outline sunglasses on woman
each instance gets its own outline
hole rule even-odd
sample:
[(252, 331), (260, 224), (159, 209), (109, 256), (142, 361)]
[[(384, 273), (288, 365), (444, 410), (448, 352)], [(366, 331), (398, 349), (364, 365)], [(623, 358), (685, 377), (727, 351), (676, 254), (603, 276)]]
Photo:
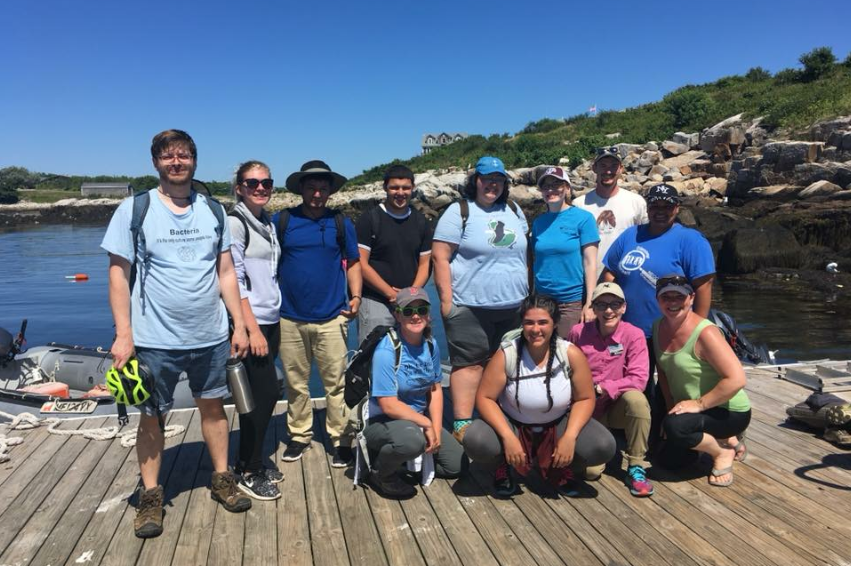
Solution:
[(269, 178), (264, 179), (260, 180), (252, 178), (242, 180), (244, 185), (251, 190), (256, 190), (260, 186), (267, 190), (272, 190), (274, 186), (273, 179)]
[(397, 313), (401, 313), (405, 317), (410, 317), (416, 314), (420, 316), (424, 316), (429, 314), (430, 309), (430, 305), (422, 305), (415, 307), (397, 307), (396, 310)]

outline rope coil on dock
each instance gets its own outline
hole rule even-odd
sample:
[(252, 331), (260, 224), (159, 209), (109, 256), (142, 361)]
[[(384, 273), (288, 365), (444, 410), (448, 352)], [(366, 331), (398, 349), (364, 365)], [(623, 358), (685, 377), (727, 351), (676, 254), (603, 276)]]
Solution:
[[(10, 460), (9, 448), (23, 443), (23, 437), (9, 437), (8, 434), (16, 430), (29, 430), (42, 426), (47, 426), (48, 433), (63, 436), (80, 436), (89, 440), (111, 440), (116, 438), (120, 439), (121, 446), (127, 448), (134, 446), (136, 442), (137, 428), (120, 433), (122, 427), (116, 426), (88, 429), (63, 430), (58, 428), (64, 419), (56, 418), (49, 418), (41, 419), (29, 413), (22, 413), (17, 416), (0, 411), (0, 417), (10, 419), (8, 423), (0, 424), (0, 463)], [(185, 427), (178, 425), (170, 425), (165, 427), (164, 438), (169, 438), (181, 434), (185, 431)]]

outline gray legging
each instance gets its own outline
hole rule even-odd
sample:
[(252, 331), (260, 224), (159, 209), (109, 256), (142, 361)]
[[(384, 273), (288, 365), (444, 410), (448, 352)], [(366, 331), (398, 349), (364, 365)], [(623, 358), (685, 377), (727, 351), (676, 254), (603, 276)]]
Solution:
[[(382, 477), (388, 477), (397, 471), (402, 464), (423, 454), (426, 447), (426, 440), (422, 429), (412, 421), (380, 418), (366, 426), (364, 434), (370, 455), (371, 467)], [(464, 468), (466, 457), (461, 446), (447, 430), (441, 429), (441, 441), (439, 451), (434, 454), (435, 474), (439, 477), (450, 478), (459, 476)]]
[[(614, 457), (616, 449), (616, 442), (610, 431), (592, 417), (580, 432), (575, 445), (574, 465), (580, 468), (603, 465)], [(472, 461), (485, 465), (496, 466), (505, 461), (504, 453), (501, 441), (492, 427), (484, 420), (476, 419), (468, 428), (464, 437), (464, 449)], [(562, 435), (566, 428), (570, 412), (562, 417), (556, 428), (558, 438)], [(516, 434), (517, 429), (511, 422), (506, 419), (509, 425)]]

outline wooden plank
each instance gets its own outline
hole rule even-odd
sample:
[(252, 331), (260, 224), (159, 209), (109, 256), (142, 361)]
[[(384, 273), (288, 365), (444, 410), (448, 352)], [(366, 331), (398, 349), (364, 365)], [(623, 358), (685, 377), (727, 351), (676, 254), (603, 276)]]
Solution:
[[(245, 526), (243, 564), (248, 565), (265, 565), (277, 563), (278, 551), (279, 546), (277, 538), (277, 506), (287, 507), (287, 501), (283, 498), (276, 501), (265, 501), (253, 500), (251, 510), (245, 515)], [(273, 418), (271, 419), (264, 438), (263, 451), (264, 456), (271, 454), (272, 464), (277, 466), (276, 451), (276, 424), (273, 409)], [(242, 440), (241, 435), (234, 444), (238, 455), (239, 444)]]
[(164, 486), (165, 517), (163, 523), (163, 534), (158, 537), (145, 541), (137, 562), (141, 564), (167, 564), (171, 563), (180, 534), (190, 495), (193, 481), (204, 446), (200, 422), (200, 415), (196, 410), (188, 413), (190, 417), (171, 472)]
[(278, 443), (275, 458), (285, 476), (285, 480), (279, 486), (282, 496), (276, 512), (277, 519), (278, 563), (283, 565), (306, 566), (313, 564), (312, 550), (310, 543), (310, 531), (302, 460), (290, 463), (281, 461), (280, 458), (285, 448), (284, 439), (287, 439), (285, 404), (279, 402), (276, 408), (276, 439)]
[[(121, 566), (135, 563), (140, 552), (144, 541), (135, 537), (133, 523), (136, 513), (136, 507), (127, 505), (122, 516), (118, 522), (115, 532), (104, 554), (101, 564), (106, 566), (110, 565)], [(164, 451), (162, 457), (160, 475), (163, 485), (167, 485), (173, 463), (177, 455), (186, 431), (173, 437), (166, 439)], [(176, 411), (168, 424), (178, 424), (185, 427), (192, 416), (192, 411)], [(137, 468), (136, 473), (137, 483), (139, 479), (139, 473)]]
[[(649, 498), (635, 498), (622, 485), (604, 479), (596, 484), (601, 486), (598, 496), (601, 502), (616, 513), (623, 513), (617, 509), (619, 504), (635, 513), (635, 526), (641, 523), (656, 529), (662, 538), (681, 551), (687, 554), (697, 563), (706, 566), (727, 566), (731, 561), (719, 551), (714, 544), (703, 539), (686, 524), (682, 522), (668, 512), (664, 506), (659, 504), (655, 495)], [(665, 545), (667, 555), (675, 561), (680, 559), (680, 553)], [(648, 536), (648, 540), (655, 540), (656, 537)]]
[(367, 488), (358, 488), (364, 493), (376, 525), (379, 537), (389, 564), (422, 565), (426, 564), (415, 538), (411, 524), (407, 521), (403, 509), (398, 501), (386, 499)]
[[(16, 478), (18, 485), (29, 479), (22, 487), (18, 492), (15, 498), (9, 502), (6, 510), (0, 518), (0, 551), (4, 550), (20, 532), (66, 472), (89, 441), (78, 436), (67, 438), (59, 451), (51, 455), (50, 461), (40, 470), (30, 478), (26, 478), (20, 475)], [(100, 425), (104, 419), (98, 419), (95, 424)], [(16, 486), (14, 482), (11, 486), (7, 485), (7, 489)], [(76, 423), (75, 430), (80, 423)], [(25, 468), (19, 468), (19, 472)]]
[[(727, 490), (725, 494), (718, 493), (711, 497), (703, 492), (690, 482), (675, 481), (676, 477), (671, 474), (656, 472), (656, 476), (666, 480), (665, 487), (678, 495), (692, 506), (690, 511), (699, 510), (713, 522), (730, 530), (729, 538), (718, 538), (714, 540), (746, 540), (748, 544), (733, 545), (735, 554), (732, 558), (743, 563), (757, 563), (749, 558), (747, 562), (744, 562), (745, 548), (758, 552), (771, 564), (797, 565), (802, 566), (810, 563), (808, 557), (803, 557), (790, 545), (786, 544), (783, 540), (772, 537), (733, 511), (725, 504), (718, 502), (721, 497), (735, 493), (742, 497), (735, 483), (727, 488), (711, 488), (718, 490)], [(706, 481), (706, 478), (698, 478), (697, 482)]]
[[(38, 448), (25, 461), (11, 471), (0, 491), (0, 521), (2, 521), (2, 516), (19, 494), (27, 488), (33, 478), (46, 468), (52, 465), (58, 453), (70, 437), (59, 435), (50, 434)], [(80, 427), (84, 421), (80, 420), (72, 420), (62, 424), (60, 430), (74, 430)]]
[[(799, 513), (783, 508), (783, 501), (756, 489), (748, 481), (740, 481), (738, 477), (735, 485), (736, 491), (721, 488), (720, 493), (710, 493), (712, 497), (725, 505), (731, 510), (772, 536), (795, 548), (796, 552), (813, 564), (836, 564), (843, 559), (840, 555), (849, 556), (851, 552), (839, 537), (826, 533), (826, 527), (815, 522), (802, 520)], [(699, 481), (695, 486), (705, 492), (710, 489), (718, 490)], [(739, 469), (747, 467), (742, 465)]]
[[(217, 504), (215, 522), (212, 534), (212, 539), (207, 564), (213, 566), (219, 565), (226, 566), (241, 564), (242, 560), (246, 513), (233, 513), (226, 510), (221, 504)], [(228, 462), (234, 462), (238, 446), (235, 440), (238, 435), (239, 425), (238, 413), (234, 410), (228, 414), (231, 430), (228, 447)], [(252, 506), (257, 502), (252, 500)]]
[[(330, 471), (323, 443), (314, 438), (310, 449), (304, 453), (302, 459), (310, 532), (310, 538), (314, 563), (320, 566), (343, 565), (348, 564), (348, 554), (341, 521), (332, 484), (330, 480)], [(315, 412), (314, 431), (324, 420), (324, 415)]]
[[(485, 547), (489, 552), (485, 556), (493, 555), (498, 564), (532, 564), (537, 562), (519, 540), (479, 485), (470, 475), (450, 482), (451, 492), (449, 486), (439, 488), (453, 494), (462, 507), (468, 522), (477, 530)], [(435, 493), (430, 487), (427, 493), (439, 517), (443, 514), (435, 504)], [(461, 525), (453, 522), (454, 529), (460, 527), (459, 537), (463, 537), (464, 520)], [(454, 543), (453, 533), (447, 531)], [(459, 552), (465, 562), (464, 554)]]
[[(433, 565), (462, 564), (460, 559), (429, 502), (421, 493), (411, 499), (405, 500), (400, 502), (408, 523), (412, 528), (413, 533), (426, 564)], [(379, 495), (370, 493), (370, 500)]]
[[(82, 565), (87, 559), (93, 564), (100, 564), (120, 521), (128, 506), (128, 501), (136, 489), (139, 479), (139, 469), (135, 447), (129, 449), (127, 456), (97, 507), (85, 526), (84, 530), (70, 554), (68, 562), (73, 563), (80, 559)], [(138, 415), (132, 415), (130, 423), (124, 430), (130, 430), (138, 425)], [(168, 425), (177, 422), (174, 418), (175, 413), (169, 416)], [(121, 444), (117, 440), (113, 443)]]
[(8, 454), (10, 459), (4, 463), (0, 463), (0, 492), (4, 489), (3, 484), (10, 475), (19, 467), (28, 461), (31, 454), (37, 450), (41, 450), (43, 444), (48, 438), (49, 434), (46, 426), (40, 426), (35, 429), (10, 431), (7, 436), (10, 437), (19, 437), (23, 439), (23, 443), (10, 448)]
[[(538, 494), (532, 492), (527, 488), (523, 488), (519, 493), (513, 496), (512, 500), (525, 516), (531, 524), (536, 526), (541, 535), (558, 555), (565, 558), (570, 564), (595, 565), (603, 564), (577, 532), (573, 530), (574, 525), (566, 525)], [(606, 562), (610, 564), (614, 562)]]
[[(75, 498), (70, 504), (31, 562), (33, 564), (62, 564), (68, 560), (90, 522), (95, 520), (101, 503), (114, 484), (129, 456), (135, 451), (121, 446), (120, 441), (116, 439), (107, 443), (108, 447), (106, 452)], [(135, 466), (136, 462), (134, 458), (131, 463)]]
[[(351, 479), (346, 476), (352, 474), (351, 470), (330, 468), (330, 471), (349, 558), (350, 563), (364, 566), (388, 564), (388, 559), (386, 555), (367, 501), (364, 488), (355, 490)], [(327, 448), (332, 448), (326, 436), (324, 440)], [(326, 454), (326, 459), (330, 460), (332, 454)]]
[[(504, 520), (506, 524), (511, 530), (516, 540), (522, 544), (532, 558), (531, 563), (541, 566), (559, 566), (565, 564), (534, 526), (511, 500), (496, 498), (488, 494), (488, 499), (496, 511)], [(482, 493), (491, 494), (492, 475), (488, 473), (481, 467), (477, 465), (471, 465), (468, 477), (477, 483)], [(501, 562), (502, 552), (498, 547), (493, 551)]]
[[(212, 465), (206, 445), (204, 444), (201, 451), (201, 456), (194, 474), (187, 506), (174, 555), (171, 563), (175, 565), (191, 564), (195, 565), (206, 564), (210, 552), (212, 534), (218, 503), (211, 499), (209, 487), (212, 471)], [(226, 407), (225, 411), (229, 420), (232, 415), (232, 407)]]
[[(611, 528), (618, 523), (612, 519), (606, 522), (606, 516), (614, 517), (622, 524), (624, 529), (662, 557), (666, 563), (679, 565), (696, 565), (697, 563), (692, 557), (692, 551), (686, 551), (669, 538), (669, 534), (683, 534), (674, 527), (671, 533), (658, 531), (631, 507), (625, 504), (615, 496), (614, 492), (622, 493), (637, 501), (638, 506), (659, 508), (650, 498), (635, 498), (629, 494), (628, 488), (620, 478), (604, 475), (601, 480), (592, 484), (597, 489), (597, 495), (592, 506), (588, 500), (575, 500), (576, 507), (601, 533), (608, 534), (620, 542), (628, 540), (627, 534), (623, 538), (618, 535), (618, 528)], [(598, 506), (606, 511), (606, 514), (598, 513), (595, 519), (591, 519), (587, 513)], [(637, 554), (643, 557), (642, 559), (653, 558), (643, 548), (639, 548)], [(682, 524), (676, 526), (688, 530)], [(635, 564), (639, 560), (630, 560)]]
[[(63, 514), (78, 494), (110, 445), (107, 441), (92, 441), (79, 438), (80, 449), (68, 469), (61, 474), (44, 477), (40, 475), (33, 479), (34, 482), (44, 481), (48, 483), (46, 497), (34, 512), (27, 523), (14, 537), (0, 557), (0, 563), (4, 564), (27, 563), (32, 559), (48, 536), (56, 527)], [(86, 421), (80, 430), (99, 428), (105, 424), (107, 418)], [(10, 532), (0, 534), (0, 546), (4, 543), (4, 534), (11, 536)], [(101, 491), (101, 485), (94, 488)], [(12, 505), (17, 510), (19, 506)]]

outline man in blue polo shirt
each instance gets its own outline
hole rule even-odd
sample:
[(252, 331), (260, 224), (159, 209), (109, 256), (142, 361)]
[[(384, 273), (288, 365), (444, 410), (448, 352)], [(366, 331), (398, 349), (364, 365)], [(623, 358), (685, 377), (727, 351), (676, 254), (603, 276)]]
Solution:
[[(347, 413), (343, 399), (344, 386), (343, 375), (346, 362), (348, 322), (357, 315), (361, 300), (362, 276), (356, 235), (352, 222), (326, 207), (329, 196), (340, 189), (347, 179), (331, 170), (327, 164), (319, 160), (306, 162), (299, 171), (290, 175), (286, 182), (287, 189), (302, 196), (303, 202), (300, 206), (277, 213), (273, 218), (281, 247), (281, 258), (278, 268), (278, 278), (282, 296), (280, 353), (287, 379), (288, 417), (288, 431), (291, 439), (282, 457), (283, 461), (297, 461), (311, 445), (313, 418), (308, 385), (312, 360), (316, 360), (326, 395), (326, 430), (335, 449), (332, 462), (334, 467), (344, 467), (352, 460), (351, 435), (346, 431)], [(349, 299), (345, 291), (348, 282)]]

